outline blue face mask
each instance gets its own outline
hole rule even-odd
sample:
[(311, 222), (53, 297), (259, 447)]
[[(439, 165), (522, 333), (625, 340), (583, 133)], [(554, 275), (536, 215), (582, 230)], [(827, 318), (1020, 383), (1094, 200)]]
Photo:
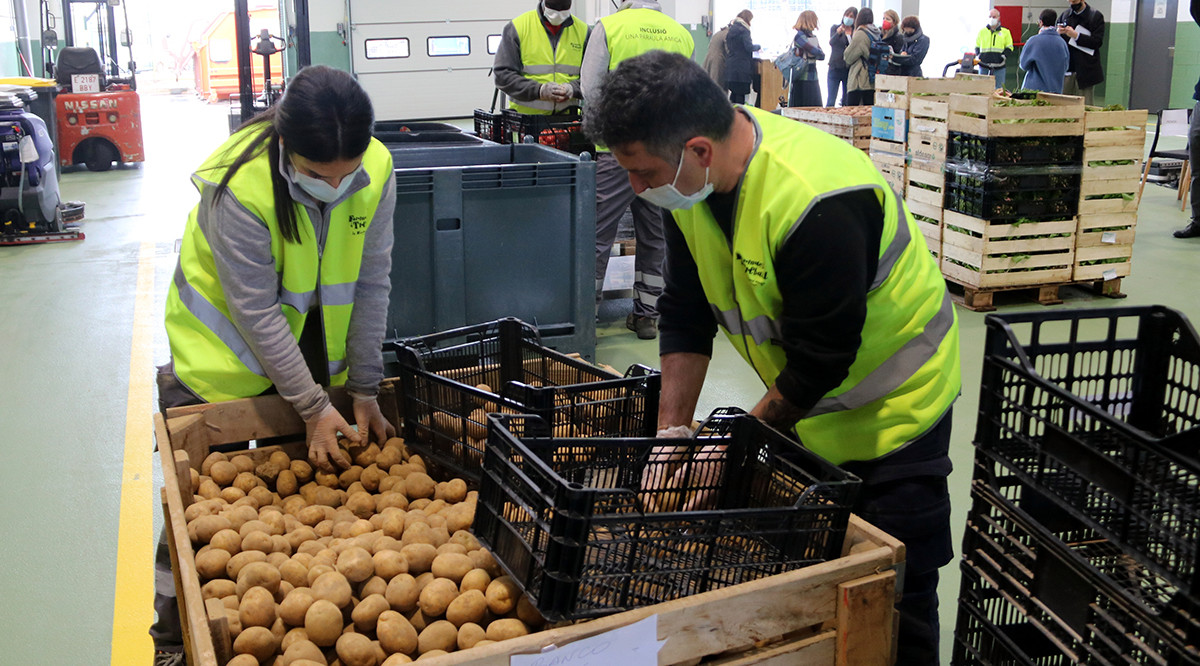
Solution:
[(850, 17), (843, 17), (842, 22), (844, 26), (848, 27), (852, 27), (854, 23), (854, 19)]
[(361, 164), (355, 171), (345, 176), (341, 181), (338, 187), (334, 187), (324, 180), (306, 175), (297, 171), (289, 159), (287, 165), (287, 175), (290, 180), (316, 200), (325, 203), (331, 203), (338, 200), (347, 192), (358, 175), (363, 169)]

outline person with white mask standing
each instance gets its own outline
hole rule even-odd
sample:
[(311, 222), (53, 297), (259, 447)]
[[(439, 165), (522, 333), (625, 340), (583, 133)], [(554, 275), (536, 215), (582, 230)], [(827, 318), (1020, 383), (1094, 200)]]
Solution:
[(505, 26), (494, 57), (493, 74), (496, 87), (510, 98), (510, 107), (522, 113), (545, 115), (570, 112), (577, 109), (582, 98), (580, 75), (584, 51), (590, 31), (589, 27), (571, 14), (572, 0), (539, 0), (537, 7), (518, 16)]
[(995, 85), (997, 89), (1004, 87), (1007, 69), (1002, 63), (1006, 63), (1008, 57), (1012, 57), (1014, 46), (1011, 33), (1008, 29), (1001, 26), (999, 10), (992, 9), (989, 14), (988, 23), (980, 32), (977, 38), (976, 52), (979, 63), (983, 66), (984, 73), (991, 73), (995, 78)]

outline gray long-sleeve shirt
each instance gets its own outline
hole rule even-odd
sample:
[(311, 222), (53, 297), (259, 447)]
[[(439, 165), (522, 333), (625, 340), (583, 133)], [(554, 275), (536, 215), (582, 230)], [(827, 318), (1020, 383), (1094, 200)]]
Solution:
[[(330, 403), (324, 388), (316, 383), (282, 312), (280, 296), (280, 275), (271, 252), (271, 235), (265, 223), (242, 205), (231, 193), (214, 204), (211, 187), (204, 187), (197, 221), (211, 248), (232, 321), (278, 391), (306, 421), (317, 415)], [(348, 391), (374, 396), (383, 377), (382, 350), (389, 296), (395, 190), (395, 180), (390, 178), (367, 229), (347, 339)], [(357, 173), (350, 189), (334, 203), (322, 205), (289, 180), (289, 195), (307, 210), (322, 251), (331, 221), (330, 213), (341, 201), (370, 184), (371, 178), (365, 170)], [(279, 170), (286, 159), (281, 155)], [(332, 222), (346, 224), (346, 219)]]
[[(525, 77), (518, 32), (511, 20), (504, 28), (494, 57), (493, 70), (495, 85), (510, 98), (518, 102), (527, 102), (539, 100), (541, 83)], [(563, 30), (574, 24), (577, 18), (573, 16), (563, 23), (560, 31), (556, 34), (546, 30), (552, 48), (556, 49)], [(582, 99), (580, 81), (576, 80), (570, 83), (574, 90), (574, 98)], [(585, 42), (586, 46), (591, 32), (590, 27)], [(537, 11), (542, 16), (540, 2)]]

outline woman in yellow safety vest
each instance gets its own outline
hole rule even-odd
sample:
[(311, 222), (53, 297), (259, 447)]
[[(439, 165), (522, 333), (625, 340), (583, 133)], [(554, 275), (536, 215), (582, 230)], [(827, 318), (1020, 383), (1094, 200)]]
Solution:
[[(293, 78), (279, 104), (241, 127), (191, 175), (201, 199), (189, 216), (166, 305), (166, 325), (172, 361), (159, 368), (160, 407), (213, 402), (277, 392), (304, 418), (310, 459), (321, 469), (350, 465), (336, 442), (338, 432), (355, 442), (365, 442), (368, 431), (376, 442), (394, 435), (394, 428), (383, 418), (376, 397), (383, 372), (381, 349), (389, 297), (395, 187), (391, 154), (372, 134), (373, 110), (367, 94), (349, 74), (326, 66), (306, 67)], [(156, 646), (156, 664), (170, 664), (182, 657), (182, 638), (171, 582), (169, 554), (161, 539), (156, 566), (164, 583), (156, 593), (157, 622), (150, 630)], [(331, 404), (325, 387), (343, 384), (352, 397), (357, 433)]]

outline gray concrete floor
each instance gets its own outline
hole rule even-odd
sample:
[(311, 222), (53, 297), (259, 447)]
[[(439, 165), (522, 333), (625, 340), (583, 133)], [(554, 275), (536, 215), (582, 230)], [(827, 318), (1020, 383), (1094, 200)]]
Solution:
[[(87, 201), (86, 241), (0, 249), (0, 333), (5, 352), (0, 357), (0, 453), (0, 490), (6, 510), (0, 514), (0, 534), (5, 535), (5, 565), (0, 572), (0, 664), (88, 665), (149, 663), (148, 641), (141, 637), (151, 599), (145, 593), (149, 559), (160, 522), (158, 504), (159, 472), (149, 450), (148, 425), (153, 406), (146, 392), (129, 404), (131, 371), (137, 385), (153, 377), (151, 364), (131, 368), (134, 317), (139, 258), (152, 274), (152, 362), (161, 363), (168, 356), (161, 321), (166, 288), (176, 259), (174, 244), (196, 199), (187, 176), (226, 134), (225, 106), (206, 106), (186, 98), (145, 96), (143, 102), (147, 161), (142, 165), (104, 173), (72, 172), (62, 176), (63, 198)], [(1200, 322), (1200, 300), (1194, 288), (1200, 240), (1178, 241), (1169, 232), (1187, 221), (1171, 190), (1149, 185), (1143, 202), (1132, 277), (1123, 284), (1129, 298), (1119, 304), (1166, 304)], [(955, 414), (953, 455), (957, 469), (951, 479), (956, 531), (962, 533), (981, 358), (983, 316), (960, 309), (964, 389)], [(724, 405), (752, 406), (764, 389), (728, 344), (719, 338), (699, 414)], [(623, 327), (630, 300), (605, 301), (600, 312), (597, 360), (621, 368), (636, 362), (657, 366), (657, 343), (639, 340)], [(132, 600), (116, 601), (119, 529), (142, 535), (119, 556), (136, 561)], [(941, 591), (945, 654), (953, 631), (957, 580), (955, 567), (945, 568)], [(122, 476), (127, 469), (147, 470), (155, 483), (124, 500), (138, 512), (152, 515), (120, 524), (122, 491), (146, 480)], [(1103, 307), (1117, 303), (1075, 291), (1064, 307)], [(1040, 308), (1030, 302), (1004, 299), (1003, 309)], [(146, 660), (122, 657), (132, 645)], [(125, 449), (127, 439), (144, 445)]]

